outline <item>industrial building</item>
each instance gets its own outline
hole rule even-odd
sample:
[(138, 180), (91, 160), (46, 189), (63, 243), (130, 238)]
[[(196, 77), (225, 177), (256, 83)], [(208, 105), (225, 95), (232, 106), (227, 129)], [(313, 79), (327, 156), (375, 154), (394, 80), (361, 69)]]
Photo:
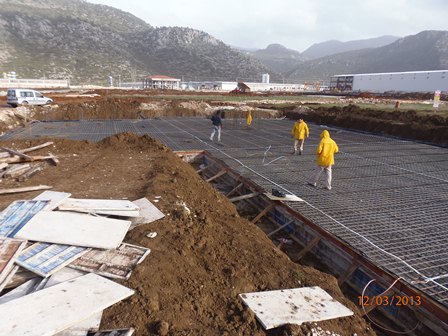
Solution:
[(448, 92), (448, 70), (437, 70), (435, 71), (423, 71), (401, 72), (380, 73), (360, 74), (354, 74), (336, 75), (331, 77), (330, 86), (330, 90), (334, 91), (343, 92), (359, 91), (368, 92), (375, 92), (379, 93), (392, 91), (397, 92), (433, 92), (438, 90), (444, 92)]
[(158, 75), (156, 76), (148, 76), (144, 77), (143, 82), (143, 88), (160, 89), (179, 89), (181, 80), (179, 79), (174, 78), (162, 75)]

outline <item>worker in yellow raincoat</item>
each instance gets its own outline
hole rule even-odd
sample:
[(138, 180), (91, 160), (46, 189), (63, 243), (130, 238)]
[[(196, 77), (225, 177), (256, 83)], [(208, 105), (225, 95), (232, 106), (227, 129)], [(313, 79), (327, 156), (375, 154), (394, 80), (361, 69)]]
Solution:
[(250, 126), (252, 122), (251, 110), (250, 112), (249, 110), (246, 121), (248, 127), (249, 126)]
[(301, 117), (298, 121), (296, 121), (291, 131), (291, 135), (294, 139), (294, 150), (292, 154), (296, 154), (298, 145), (299, 145), (299, 155), (301, 155), (302, 154), (305, 137), (309, 137), (309, 129), (307, 125), (303, 120)]
[(309, 184), (316, 187), (319, 179), (322, 172), (325, 172), (325, 188), (331, 191), (332, 175), (332, 165), (334, 165), (334, 154), (339, 152), (338, 146), (334, 140), (330, 138), (330, 134), (326, 129), (320, 135), (321, 140), (317, 148), (317, 164), (318, 166), (315, 171)]

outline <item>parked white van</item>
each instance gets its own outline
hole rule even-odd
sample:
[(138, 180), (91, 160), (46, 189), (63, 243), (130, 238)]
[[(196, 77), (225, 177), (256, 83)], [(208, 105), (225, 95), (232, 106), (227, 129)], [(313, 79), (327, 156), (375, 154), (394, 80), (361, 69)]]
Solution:
[(7, 104), (13, 107), (17, 107), (19, 105), (44, 105), (52, 103), (54, 101), (50, 98), (46, 97), (41, 93), (37, 91), (28, 89), (7, 89)]

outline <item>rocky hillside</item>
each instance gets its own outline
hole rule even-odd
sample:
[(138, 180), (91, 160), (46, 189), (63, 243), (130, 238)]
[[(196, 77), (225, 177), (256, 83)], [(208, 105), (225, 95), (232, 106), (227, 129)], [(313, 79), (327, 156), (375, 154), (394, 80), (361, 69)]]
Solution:
[(379, 48), (357, 50), (338, 54), (304, 62), (288, 75), (289, 80), (292, 81), (302, 78), (329, 79), (330, 75), (353, 73), (363, 73), (429, 70), (439, 70), (448, 69), (448, 31), (424, 31), (418, 34), (399, 39), (393, 43)]
[(251, 55), (260, 60), (264, 64), (274, 70), (280, 73), (284, 74), (288, 73), (295, 68), (301, 63), (309, 59), (305, 57), (299, 52), (295, 50), (289, 49), (280, 44), (272, 44), (263, 49), (261, 49), (251, 53)]
[(120, 77), (122, 81), (138, 80), (141, 76), (151, 74), (161, 74), (182, 77), (187, 80), (209, 80), (213, 79), (232, 80), (260, 80), (262, 73), (269, 72), (275, 79), (275, 73), (250, 56), (231, 48), (222, 42), (203, 32), (187, 28), (171, 27), (155, 28), (132, 15), (108, 6), (92, 4), (79, 0), (0, 0), (0, 72), (14, 71), (22, 78), (70, 78), (72, 84), (82, 83), (107, 84), (107, 76)]
[(376, 48), (384, 46), (392, 43), (399, 39), (399, 37), (393, 36), (381, 36), (381, 37), (343, 42), (336, 40), (332, 40), (314, 44), (306, 50), (302, 52), (302, 57), (309, 59), (315, 59), (336, 54), (340, 53), (368, 48)]

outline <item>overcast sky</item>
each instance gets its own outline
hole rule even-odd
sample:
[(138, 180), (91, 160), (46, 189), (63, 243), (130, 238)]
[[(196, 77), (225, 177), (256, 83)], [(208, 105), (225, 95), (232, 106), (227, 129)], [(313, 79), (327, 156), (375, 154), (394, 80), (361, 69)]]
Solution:
[(424, 30), (448, 30), (448, 1), (444, 0), (220, 0), (89, 0), (87, 2), (108, 5), (133, 14), (153, 26), (173, 26), (188, 27), (204, 31), (232, 46), (261, 49), (272, 43), (279, 43), (289, 48), (302, 52), (313, 44), (330, 40), (348, 41), (390, 35), (402, 37), (415, 34)]

